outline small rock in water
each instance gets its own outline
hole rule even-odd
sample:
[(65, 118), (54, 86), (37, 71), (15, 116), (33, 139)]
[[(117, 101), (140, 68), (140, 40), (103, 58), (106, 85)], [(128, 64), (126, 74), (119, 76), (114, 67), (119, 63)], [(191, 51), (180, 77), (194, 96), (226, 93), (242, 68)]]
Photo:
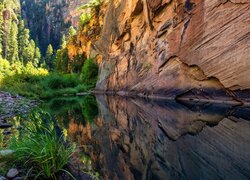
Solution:
[(11, 134), (11, 131), (7, 130), (4, 130), (3, 135), (7, 135)]
[(18, 170), (14, 168), (13, 168), (9, 170), (7, 174), (7, 178), (13, 179), (14, 178), (19, 174)]
[(2, 155), (2, 157), (10, 155), (14, 153), (14, 151), (12, 150), (1, 150), (0, 153), (0, 158)]
[(1, 176), (0, 175), (0, 180), (7, 180), (5, 177)]

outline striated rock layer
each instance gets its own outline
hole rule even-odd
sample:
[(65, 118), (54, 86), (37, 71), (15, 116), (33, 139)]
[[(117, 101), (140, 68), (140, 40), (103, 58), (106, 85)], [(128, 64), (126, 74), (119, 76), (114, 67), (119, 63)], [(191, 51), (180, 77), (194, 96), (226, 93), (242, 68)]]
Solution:
[[(77, 41), (81, 50), (89, 56), (96, 56), (100, 67), (100, 72), (96, 90), (103, 92), (111, 91), (121, 94), (134, 94), (144, 96), (160, 96), (177, 98), (181, 99), (212, 100), (216, 101), (218, 100), (231, 102), (238, 101), (250, 103), (250, 83), (250, 4), (249, 0), (141, 0), (115, 0), (107, 2), (102, 9), (104, 15), (101, 21), (101, 25), (95, 27), (92, 21), (91, 33), (80, 34)], [(93, 32), (102, 26), (102, 31), (98, 32), (93, 39)]]

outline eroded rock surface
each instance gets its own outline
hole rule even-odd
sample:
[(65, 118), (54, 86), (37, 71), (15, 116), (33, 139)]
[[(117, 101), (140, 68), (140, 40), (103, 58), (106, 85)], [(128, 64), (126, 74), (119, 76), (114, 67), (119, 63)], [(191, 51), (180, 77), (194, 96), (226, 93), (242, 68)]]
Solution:
[[(90, 57), (95, 55), (100, 65), (100, 74), (96, 89), (103, 92), (111, 91), (116, 92), (122, 91), (128, 94), (134, 94), (146, 96), (156, 96), (179, 97), (183, 95), (185, 99), (192, 94), (192, 98), (210, 100), (234, 101), (249, 102), (250, 76), (250, 22), (250, 4), (249, 0), (241, 1), (199, 0), (122, 0), (110, 1), (104, 5), (101, 11), (103, 15), (93, 20), (89, 27), (91, 31), (85, 30), (79, 34), (76, 41), (77, 47), (71, 49), (71, 58), (78, 53), (83, 53)], [(101, 26), (102, 30), (98, 30)]]

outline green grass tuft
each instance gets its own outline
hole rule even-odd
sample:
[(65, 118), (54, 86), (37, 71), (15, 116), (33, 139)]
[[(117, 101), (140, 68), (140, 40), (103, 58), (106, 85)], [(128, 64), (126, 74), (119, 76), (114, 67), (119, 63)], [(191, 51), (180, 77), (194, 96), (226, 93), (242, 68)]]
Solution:
[[(15, 151), (14, 155), (15, 157), (16, 163), (21, 165), (27, 169), (30, 173), (29, 176), (33, 177), (34, 174), (35, 178), (48, 178), (55, 179), (58, 172), (65, 171), (63, 167), (68, 164), (72, 155), (74, 151), (74, 146), (70, 145), (66, 145), (66, 142), (64, 142), (62, 137), (58, 137), (54, 126), (48, 115), (40, 113), (35, 113), (29, 117), (31, 120), (28, 126), (21, 132), (19, 137), (11, 139), (10, 142), (9, 148)], [(50, 123), (44, 123), (44, 117)]]

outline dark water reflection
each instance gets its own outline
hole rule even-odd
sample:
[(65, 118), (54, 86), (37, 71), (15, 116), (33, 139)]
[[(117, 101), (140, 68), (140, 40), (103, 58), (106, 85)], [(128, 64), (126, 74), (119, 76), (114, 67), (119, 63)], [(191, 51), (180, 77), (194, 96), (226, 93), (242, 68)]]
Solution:
[[(250, 179), (250, 107), (233, 107), (229, 105), (203, 104), (184, 104), (168, 101), (159, 100), (155, 101), (148, 101), (141, 99), (129, 99), (111, 96), (96, 96), (96, 98), (91, 96), (80, 98), (68, 98), (56, 99), (47, 104), (42, 106), (42, 109), (51, 113), (55, 118), (59, 128), (68, 138), (77, 143), (80, 150), (72, 160), (76, 163), (72, 168), (77, 171), (84, 168), (80, 164), (81, 161), (87, 162), (97, 171), (98, 171), (103, 179), (151, 179), (155, 180), (160, 179), (190, 179), (194, 180), (203, 179)], [(78, 179), (83, 179), (83, 176), (79, 175)]]
[(64, 101), (61, 100), (52, 102), (49, 107), (57, 117), (59, 125), (73, 141), (77, 142), (83, 152), (91, 158), (93, 168), (98, 171), (104, 179), (196, 179), (250, 179), (250, 108), (235, 107), (222, 105), (210, 104), (203, 104), (199, 105), (189, 104), (182, 104), (174, 102), (164, 101), (146, 101), (142, 99), (129, 99), (118, 97), (97, 96), (96, 101), (90, 98), (84, 101), (79, 101), (75, 99)]

